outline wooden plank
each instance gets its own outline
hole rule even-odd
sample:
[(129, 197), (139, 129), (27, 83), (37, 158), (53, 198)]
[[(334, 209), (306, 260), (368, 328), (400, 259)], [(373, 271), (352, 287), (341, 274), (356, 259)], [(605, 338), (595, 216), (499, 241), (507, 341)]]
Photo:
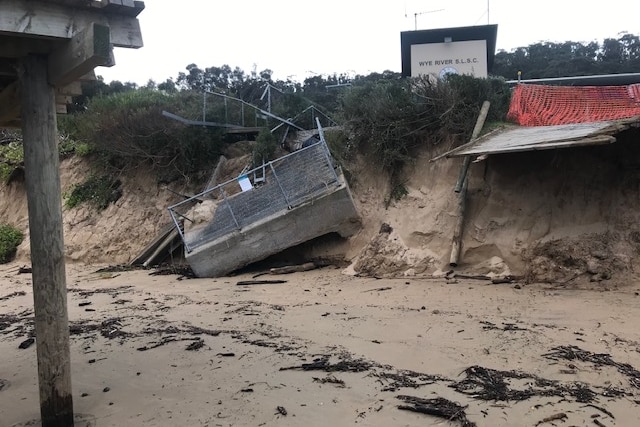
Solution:
[(69, 39), (80, 29), (86, 28), (93, 22), (111, 27), (111, 43), (117, 47), (138, 48), (143, 46), (142, 36), (139, 23), (135, 17), (122, 14), (106, 13), (100, 9), (92, 8), (74, 8), (56, 3), (52, 3), (40, 0), (23, 1), (19, 0), (1, 0), (0, 5), (0, 34), (16, 36), (31, 36), (36, 38)]
[(20, 129), (21, 127), (21, 122), (18, 120), (12, 120), (14, 121), (3, 122), (5, 123), (0, 123), (0, 127), (7, 129)]
[(67, 114), (67, 105), (65, 104), (60, 104), (56, 103), (55, 108), (56, 114)]
[(17, 66), (14, 60), (3, 60), (0, 64), (0, 77), (4, 77), (17, 78)]
[(82, 76), (78, 79), (80, 82), (95, 81), (97, 80), (97, 77), (94, 70), (93, 70), (88, 73)]
[(0, 37), (2, 37), (2, 43), (0, 43), (0, 58), (21, 58), (31, 53), (37, 53), (48, 54), (56, 45), (57, 40), (27, 38), (10, 36), (0, 33)]
[(56, 118), (54, 107), (54, 89), (47, 82), (47, 57), (31, 55), (23, 59), (20, 73), (22, 110), (22, 127), (29, 222), (35, 321), (35, 332), (37, 339), (38, 380), (39, 384), (41, 421), (42, 427), (73, 426), (73, 407), (70, 368), (69, 327), (68, 322), (60, 178), (57, 141)]
[(101, 6), (104, 11), (111, 13), (115, 13), (130, 16), (137, 16), (144, 10), (145, 6), (144, 1), (126, 0), (101, 0)]
[(579, 140), (583, 138), (588, 138), (607, 133), (615, 121), (583, 123), (564, 125), (529, 127), (514, 127), (493, 135), (488, 134), (470, 143), (451, 151), (447, 156), (450, 157), (466, 155), (497, 154), (503, 152), (526, 151), (536, 149), (552, 149), (561, 143)]
[(157, 263), (157, 259), (163, 252), (166, 258), (168, 253), (168, 249), (172, 244), (176, 240), (180, 240), (180, 236), (178, 230), (174, 227), (169, 233), (158, 245), (154, 251), (143, 263), (143, 267), (148, 267)]
[(55, 102), (56, 104), (65, 105), (70, 104), (72, 101), (72, 96), (62, 95), (56, 94), (55, 97)]
[(19, 117), (21, 104), (20, 83), (15, 81), (3, 89), (0, 93), (0, 126), (15, 120)]
[(109, 27), (99, 24), (91, 23), (87, 28), (79, 32), (61, 48), (53, 52), (49, 57), (49, 83), (56, 87), (66, 86), (91, 71), (97, 66), (109, 66), (112, 59)]
[(503, 149), (498, 152), (493, 151), (479, 152), (474, 153), (474, 155), (493, 154), (513, 153), (531, 151), (539, 151), (555, 149), (580, 147), (584, 146), (603, 145), (614, 143), (617, 139), (613, 136), (609, 135), (595, 135), (590, 137), (586, 137), (574, 140), (561, 141), (552, 143), (540, 144), (533, 144), (521, 145)]
[(75, 81), (68, 85), (62, 87), (56, 88), (56, 94), (60, 95), (71, 96), (77, 96), (82, 94), (82, 90), (81, 83), (80, 81)]
[(171, 223), (164, 228), (162, 230), (128, 265), (140, 265), (144, 263), (156, 250), (161, 243), (165, 240), (167, 236), (175, 230), (175, 224)]

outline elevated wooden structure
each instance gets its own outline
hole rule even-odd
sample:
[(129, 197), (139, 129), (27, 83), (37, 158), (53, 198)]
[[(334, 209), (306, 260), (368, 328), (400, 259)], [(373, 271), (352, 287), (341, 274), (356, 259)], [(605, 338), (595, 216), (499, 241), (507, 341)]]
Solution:
[[(0, 0), (0, 127), (21, 127), (22, 131), (29, 221), (40, 402), (41, 427), (73, 427), (74, 419), (71, 385), (68, 315), (58, 148), (57, 124), (56, 119), (58, 113), (64, 113), (71, 96), (81, 92), (79, 80), (92, 76), (94, 67), (114, 65), (112, 46), (135, 48), (142, 47), (142, 38), (137, 16), (144, 8), (144, 2), (128, 0)], [(38, 425), (37, 421), (27, 421), (23, 425)]]
[(98, 66), (114, 66), (113, 47), (138, 48), (144, 45), (137, 16), (144, 8), (144, 2), (129, 0), (28, 0), (1, 0), (0, 5), (0, 127), (20, 127), (20, 83), (17, 75), (21, 59), (29, 55), (42, 55), (48, 57), (48, 83), (55, 88), (56, 113), (65, 113), (71, 96), (81, 94), (80, 81), (94, 78), (93, 69)]

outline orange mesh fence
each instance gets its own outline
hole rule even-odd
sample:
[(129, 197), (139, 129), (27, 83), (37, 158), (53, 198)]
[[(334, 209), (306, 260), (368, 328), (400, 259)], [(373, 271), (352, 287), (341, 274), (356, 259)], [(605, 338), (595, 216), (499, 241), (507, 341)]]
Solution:
[(640, 83), (628, 86), (559, 86), (520, 84), (514, 89), (507, 118), (523, 126), (541, 126), (592, 122), (621, 119), (640, 115)]

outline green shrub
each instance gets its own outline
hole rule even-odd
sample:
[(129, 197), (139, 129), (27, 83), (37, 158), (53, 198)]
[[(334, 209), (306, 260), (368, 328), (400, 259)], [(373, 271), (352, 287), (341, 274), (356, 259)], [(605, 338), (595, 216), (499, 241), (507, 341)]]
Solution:
[(356, 86), (343, 97), (343, 113), (348, 130), (355, 136), (354, 140), (359, 150), (373, 154), (377, 162), (393, 176), (408, 162), (413, 160), (413, 149), (425, 144), (438, 145), (452, 136), (459, 138), (459, 143), (465, 142), (471, 134), (483, 102), (488, 99), (491, 103), (488, 120), (500, 120), (506, 118), (510, 97), (510, 91), (504, 80), (495, 78), (481, 79), (468, 76), (451, 75), (446, 80), (435, 83), (426, 77), (398, 80), (387, 80), (369, 81), (364, 84)]
[(73, 186), (69, 194), (65, 195), (65, 206), (72, 209), (82, 203), (86, 202), (98, 210), (103, 210), (107, 208), (109, 204), (118, 200), (122, 194), (120, 188), (121, 184), (119, 180), (115, 180), (110, 176), (106, 175), (100, 176), (93, 175), (82, 183)]
[(487, 121), (505, 120), (510, 100), (510, 91), (504, 80), (497, 78), (480, 79), (468, 76), (451, 75), (445, 80), (435, 82), (426, 77), (403, 79), (391, 79), (369, 80), (354, 87), (344, 95), (342, 116), (355, 147), (358, 151), (371, 155), (374, 162), (389, 174), (392, 194), (386, 199), (390, 201), (404, 196), (400, 176), (405, 165), (414, 160), (415, 148), (452, 142), (457, 145), (467, 142), (473, 130), (483, 102), (488, 99), (491, 103)]
[(392, 188), (389, 196), (385, 198), (384, 203), (385, 205), (385, 209), (388, 209), (392, 202), (400, 200), (409, 194), (408, 190), (406, 187), (405, 183), (396, 183)]
[(491, 103), (487, 118), (487, 122), (501, 121), (505, 121), (508, 112), (511, 96), (511, 91), (504, 78), (499, 77), (477, 78), (467, 75), (448, 75), (447, 82), (451, 89), (456, 95), (456, 103), (457, 113), (462, 115), (461, 119), (465, 120), (472, 119), (472, 130), (475, 123), (476, 119), (482, 104), (486, 99)]
[(91, 145), (85, 142), (75, 140), (68, 136), (63, 134), (59, 136), (58, 152), (61, 158), (69, 157), (75, 154), (83, 157), (89, 155), (92, 151)]
[(189, 125), (162, 116), (164, 110), (189, 119), (197, 119), (201, 112), (195, 107), (194, 94), (188, 91), (170, 94), (148, 89), (140, 89), (92, 98), (87, 110), (64, 120), (61, 129), (76, 143), (76, 154), (81, 146), (84, 153), (91, 153), (99, 168), (108, 175), (115, 176), (121, 171), (129, 169), (146, 168), (156, 173), (159, 182), (168, 182), (178, 179), (188, 179), (197, 177), (210, 169), (218, 160), (223, 142), (221, 129)]
[(0, 145), (0, 181), (7, 183), (9, 178), (14, 170), (15, 169), (23, 164), (24, 158), (22, 143), (21, 141), (13, 141), (4, 145)]
[(0, 263), (7, 263), (14, 259), (17, 248), (23, 240), (23, 233), (14, 227), (6, 224), (0, 224)]
[(344, 114), (347, 121), (346, 126), (354, 137), (354, 143), (361, 152), (371, 153), (382, 168), (388, 171), (394, 171), (410, 159), (409, 150), (421, 141), (421, 135), (420, 124), (415, 120), (419, 115), (419, 104), (414, 102), (408, 80), (381, 80), (374, 82), (367, 82), (360, 86), (355, 86), (345, 95), (343, 104)]
[(252, 155), (252, 161), (253, 167), (257, 167), (273, 159), (277, 149), (277, 143), (273, 134), (267, 129), (262, 129), (256, 138), (256, 140)]

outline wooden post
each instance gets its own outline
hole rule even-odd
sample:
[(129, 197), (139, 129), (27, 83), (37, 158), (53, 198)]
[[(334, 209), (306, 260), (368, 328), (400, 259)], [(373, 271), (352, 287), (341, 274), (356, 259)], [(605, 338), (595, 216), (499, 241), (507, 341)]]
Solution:
[[(455, 189), (454, 190), (458, 195), (458, 199), (457, 220), (454, 231), (454, 235), (452, 241), (452, 248), (450, 256), (450, 266), (456, 267), (458, 264), (462, 247), (462, 240), (464, 228), (464, 222), (466, 206), (466, 197), (468, 181), (467, 173), (471, 162), (471, 158), (468, 154), (464, 159)], [(477, 139), (484, 125), (490, 106), (490, 101), (484, 101), (471, 136), (471, 141)]]
[(48, 61), (46, 56), (28, 55), (22, 59), (20, 73), (22, 109), (22, 125), (29, 221), (37, 351), (41, 419), (43, 427), (68, 427), (74, 424), (70, 369), (69, 336), (61, 200), (54, 88), (48, 84)]
[(462, 247), (462, 238), (464, 227), (464, 223), (466, 207), (466, 193), (468, 182), (466, 175), (462, 184), (461, 190), (458, 194), (458, 201), (457, 218), (452, 241), (452, 247), (450, 257), (450, 267), (457, 267)]

